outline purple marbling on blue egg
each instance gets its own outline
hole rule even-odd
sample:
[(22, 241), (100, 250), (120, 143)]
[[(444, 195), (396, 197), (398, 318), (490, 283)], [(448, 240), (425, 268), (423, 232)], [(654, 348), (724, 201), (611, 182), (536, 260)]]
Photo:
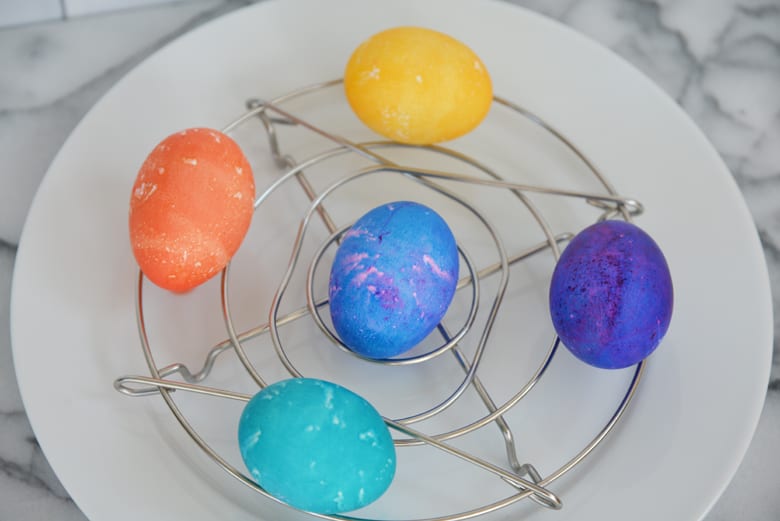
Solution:
[(334, 327), (342, 342), (355, 352), (376, 359), (393, 357), (409, 350), (425, 338), (443, 318), (454, 295), (458, 279), (459, 260), (456, 242), (446, 222), (432, 209), (414, 202), (393, 202), (373, 209), (359, 219), (344, 235), (331, 268), (329, 287), (330, 311)]
[(624, 368), (638, 363), (655, 350), (669, 327), (673, 305), (673, 291), (671, 277), (667, 263), (661, 250), (649, 235), (633, 224), (621, 221), (605, 221), (586, 228), (574, 238), (561, 255), (552, 276), (550, 292), (550, 310), (554, 326), (563, 344), (578, 358), (593, 366), (610, 369)]

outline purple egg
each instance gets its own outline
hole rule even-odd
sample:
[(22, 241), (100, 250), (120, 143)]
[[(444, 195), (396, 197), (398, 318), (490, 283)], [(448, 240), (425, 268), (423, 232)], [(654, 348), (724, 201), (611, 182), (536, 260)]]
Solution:
[(446, 222), (432, 209), (414, 202), (394, 202), (377, 207), (363, 216), (344, 234), (331, 268), (329, 284), (330, 314), (335, 329), (342, 342), (352, 350), (364, 356), (377, 359), (393, 357), (409, 350), (425, 338), (443, 318), (454, 296), (458, 278), (459, 260), (456, 242)]
[(673, 305), (673, 292), (671, 276), (664, 255), (651, 237), (637, 226), (623, 221), (605, 221), (593, 225), (580, 232), (565, 249), (556, 266), (552, 277), (549, 298), (551, 316), (555, 328), (562, 342), (576, 357), (593, 366), (608, 369), (624, 368), (640, 362), (656, 349), (669, 327)]

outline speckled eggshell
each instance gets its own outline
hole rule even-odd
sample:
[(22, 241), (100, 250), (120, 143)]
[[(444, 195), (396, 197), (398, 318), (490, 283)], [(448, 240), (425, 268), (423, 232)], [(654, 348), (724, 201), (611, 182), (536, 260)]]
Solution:
[(610, 369), (624, 368), (640, 362), (654, 351), (666, 333), (672, 316), (673, 292), (671, 275), (663, 253), (651, 237), (637, 226), (627, 222), (612, 220), (595, 224), (580, 232), (565, 249), (553, 273), (549, 296), (550, 310), (554, 326), (563, 344), (578, 358), (596, 367)]
[(130, 240), (135, 258), (145, 276), (160, 287), (176, 292), (188, 291), (219, 273), (234, 255), (246, 235), (252, 218), (255, 189), (251, 167), (237, 143), (228, 136), (216, 130), (205, 128), (192, 128), (168, 136), (153, 149), (140, 168), (131, 192), (129, 219)]
[(238, 433), (240, 452), (247, 468), (258, 484), (270, 494), (296, 508), (323, 514), (333, 514), (358, 509), (378, 499), (390, 485), (395, 474), (396, 458), (392, 438), (380, 415), (365, 399), (341, 386), (317, 379), (299, 378), (277, 382), (257, 393), (246, 405), (239, 422)]
[(395, 141), (413, 144), (429, 144), (453, 139), (468, 133), (479, 125), (489, 112), (493, 97), (491, 78), (482, 60), (465, 44), (446, 34), (423, 27), (395, 27), (376, 33), (357, 47), (345, 67), (344, 78), (345, 95), (355, 114), (372, 130)]
[(456, 241), (446, 222), (432, 209), (414, 202), (394, 202), (377, 207), (360, 218), (344, 235), (332, 265), (329, 284), (330, 313), (334, 327), (342, 342), (352, 350), (364, 356), (377, 359), (393, 357), (409, 350), (425, 338), (443, 318), (454, 295), (457, 283), (459, 263)]

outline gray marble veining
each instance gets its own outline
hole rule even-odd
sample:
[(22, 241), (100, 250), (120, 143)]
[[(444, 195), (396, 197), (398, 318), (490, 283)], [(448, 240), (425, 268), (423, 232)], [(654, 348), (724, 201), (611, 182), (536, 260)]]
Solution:
[[(724, 521), (738, 518), (765, 521), (780, 520), (780, 497), (776, 492), (780, 462), (780, 338), (780, 88), (780, 0), (511, 0), (517, 4), (553, 17), (611, 48), (652, 79), (681, 105), (713, 144), (729, 166), (742, 191), (756, 223), (767, 260), (775, 304), (775, 354), (765, 407), (753, 444), (733, 482), (706, 519), (710, 521)], [(9, 309), (10, 287), (16, 249), (29, 206), (48, 165), (72, 129), (95, 102), (129, 70), (162, 45), (206, 21), (251, 2), (232, 0), (202, 0), (93, 17), (0, 30), (0, 157), (5, 158), (0, 193), (0, 519), (30, 521), (46, 519), (84, 520), (48, 465), (27, 422), (13, 371), (10, 347)], [(707, 197), (705, 186), (699, 196)]]

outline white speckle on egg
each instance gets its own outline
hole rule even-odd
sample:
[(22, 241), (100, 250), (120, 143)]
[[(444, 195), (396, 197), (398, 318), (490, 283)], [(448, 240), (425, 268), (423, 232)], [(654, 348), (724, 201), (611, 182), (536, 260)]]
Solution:
[(258, 429), (256, 432), (251, 435), (248, 441), (248, 444), (253, 445), (257, 443), (260, 438), (262, 434), (262, 431)]
[(345, 233), (344, 234), (342, 238), (342, 240), (353, 237), (361, 237), (359, 236), (364, 235), (367, 233), (365, 230), (352, 228)]
[(410, 125), (411, 119), (410, 115), (407, 113), (393, 113), (397, 127), (395, 131), (395, 134), (404, 139), (408, 138), (408, 133)]
[(450, 274), (440, 268), (436, 262), (436, 261), (426, 254), (427, 255), (423, 255), (423, 260), (426, 265), (431, 269), (436, 276), (443, 278), (446, 280), (452, 280)]
[(157, 189), (157, 184), (144, 182), (138, 186), (134, 192), (134, 196), (140, 200), (145, 201), (149, 199), (154, 193)]
[(197, 159), (193, 158), (182, 158), (182, 162), (193, 166), (197, 166), (198, 163)]
[(369, 431), (362, 433), (359, 434), (359, 439), (362, 441), (371, 441), (371, 445), (372, 447), (376, 447), (378, 443), (377, 441), (375, 432), (373, 430), (369, 430)]
[(375, 275), (379, 277), (383, 277), (385, 273), (378, 271), (374, 266), (365, 271), (356, 275), (353, 280), (353, 282), (357, 287), (361, 287), (367, 278), (371, 275)]
[(367, 253), (361, 253), (359, 254), (355, 254), (345, 257), (343, 262), (345, 271), (349, 272), (357, 268), (361, 261), (369, 257)]

